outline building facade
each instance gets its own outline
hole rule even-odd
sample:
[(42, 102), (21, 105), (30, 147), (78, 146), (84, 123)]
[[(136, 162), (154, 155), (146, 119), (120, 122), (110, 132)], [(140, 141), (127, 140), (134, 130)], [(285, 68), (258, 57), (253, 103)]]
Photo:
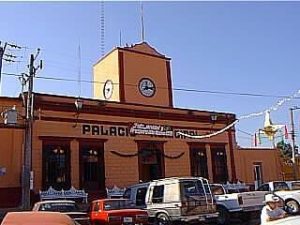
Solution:
[[(93, 89), (94, 97), (90, 99), (42, 94), (34, 93), (34, 109), (32, 161), (33, 180), (32, 184), (33, 194), (37, 195), (39, 191), (47, 189), (51, 186), (56, 189), (67, 189), (73, 187), (86, 190), (91, 198), (97, 198), (105, 195), (107, 187), (117, 186), (124, 187), (138, 182), (173, 176), (200, 176), (208, 178), (212, 182), (223, 183), (229, 181), (243, 180), (249, 182), (254, 182), (253, 172), (256, 167), (251, 162), (245, 172), (246, 163), (240, 163), (250, 157), (240, 152), (237, 147), (234, 126), (217, 135), (201, 139), (189, 138), (179, 133), (199, 136), (213, 133), (222, 129), (236, 120), (235, 114), (227, 113), (174, 108), (172, 90), (170, 58), (166, 57), (144, 42), (130, 47), (116, 48), (94, 65), (94, 82)], [(21, 118), (16, 125), (8, 127), (2, 122), (0, 129), (0, 167), (5, 168), (5, 174), (0, 177), (0, 196), (8, 202), (10, 193), (21, 189), (20, 176), (22, 170), (24, 141), (24, 126), (22, 120), (23, 110), (21, 98), (0, 98), (6, 106), (16, 105)], [(256, 152), (251, 153), (253, 160), (269, 167), (277, 167), (272, 160), (270, 165), (268, 155), (273, 155), (275, 151), (269, 151), (260, 157)], [(270, 172), (273, 178), (279, 179), (274, 171), (264, 171), (264, 177), (268, 178)]]

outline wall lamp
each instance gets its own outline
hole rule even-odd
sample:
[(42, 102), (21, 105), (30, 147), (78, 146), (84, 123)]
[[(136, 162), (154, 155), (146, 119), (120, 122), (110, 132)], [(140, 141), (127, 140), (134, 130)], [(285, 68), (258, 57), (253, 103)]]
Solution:
[(213, 113), (209, 116), (211, 117), (211, 121), (214, 123), (217, 121), (218, 117), (218, 115), (214, 113)]
[(75, 106), (77, 111), (80, 111), (82, 109), (83, 105), (83, 100), (82, 100), (79, 98), (78, 97), (75, 101)]
[(83, 104), (83, 100), (82, 100), (79, 98), (77, 98), (74, 103), (76, 108), (76, 115), (75, 113), (76, 120), (75, 124), (73, 125), (74, 129), (77, 125), (80, 112), (81, 108), (82, 110)]

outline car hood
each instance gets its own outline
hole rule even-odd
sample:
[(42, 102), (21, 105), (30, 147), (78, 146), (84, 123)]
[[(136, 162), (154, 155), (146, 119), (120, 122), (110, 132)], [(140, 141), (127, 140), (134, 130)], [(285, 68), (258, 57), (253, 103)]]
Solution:
[(271, 221), (260, 225), (287, 225), (296, 224), (300, 224), (300, 216), (290, 216), (282, 219), (280, 219), (273, 221)]

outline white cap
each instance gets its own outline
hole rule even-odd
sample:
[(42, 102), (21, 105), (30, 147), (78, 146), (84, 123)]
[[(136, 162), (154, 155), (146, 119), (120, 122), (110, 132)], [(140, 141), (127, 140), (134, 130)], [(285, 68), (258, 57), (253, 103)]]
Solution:
[(281, 199), (273, 194), (267, 194), (266, 196), (265, 194), (265, 199), (264, 203), (273, 202), (279, 202), (280, 200)]

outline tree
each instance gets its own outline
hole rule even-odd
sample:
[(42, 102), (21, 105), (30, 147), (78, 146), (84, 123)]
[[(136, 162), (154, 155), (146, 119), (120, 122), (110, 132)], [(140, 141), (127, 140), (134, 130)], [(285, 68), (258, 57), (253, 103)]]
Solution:
[(292, 154), (292, 147), (290, 143), (285, 143), (283, 140), (277, 143), (277, 148), (280, 150), (281, 156), (284, 160), (286, 162), (291, 162)]

